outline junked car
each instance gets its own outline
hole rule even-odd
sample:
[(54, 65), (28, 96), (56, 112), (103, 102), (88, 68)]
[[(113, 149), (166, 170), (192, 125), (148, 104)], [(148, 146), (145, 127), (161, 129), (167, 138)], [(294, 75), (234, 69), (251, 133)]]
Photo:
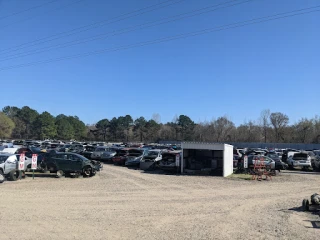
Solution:
[(1, 153), (0, 156), (0, 183), (1, 183), (7, 178), (8, 180), (15, 181), (22, 176), (20, 175), (25, 173), (23, 172), (18, 170), (19, 157), (21, 157), (19, 155), (8, 153)]
[(182, 153), (182, 151), (168, 151), (162, 153), (162, 159), (159, 161), (158, 162), (157, 167), (163, 170), (168, 171), (177, 171), (177, 168), (180, 166), (178, 165), (177, 164), (177, 155), (179, 159), (179, 164), (180, 164)]
[(44, 172), (49, 171), (52, 173), (56, 173), (58, 178), (64, 175), (68, 176), (69, 175), (74, 175), (79, 176), (81, 173), (85, 177), (95, 176), (96, 171), (101, 171), (102, 167), (101, 163), (86, 158), (81, 155), (74, 153), (70, 153), (52, 152), (49, 154), (47, 154), (41, 163), (41, 167)]
[(158, 161), (162, 160), (162, 150), (157, 149), (153, 149), (151, 150), (147, 150), (143, 157), (141, 158), (140, 163), (140, 169), (143, 170), (151, 170), (155, 169)]
[(248, 158), (248, 164), (249, 168), (254, 168), (255, 165), (258, 165), (263, 162), (264, 165), (271, 170), (284, 170), (287, 168), (287, 164), (281, 161), (275, 161), (272, 159), (266, 156), (256, 155), (249, 155)]
[(84, 147), (84, 151), (81, 153), (80, 154), (89, 159), (91, 159), (91, 156), (94, 151), (95, 151), (96, 148), (97, 147), (88, 145)]
[(101, 160), (101, 158), (102, 154), (109, 151), (110, 146), (98, 146), (100, 147), (96, 147), (96, 148), (93, 152), (91, 156), (91, 159), (97, 160)]
[(140, 161), (142, 158), (146, 150), (142, 149), (135, 148), (128, 150), (128, 154), (125, 162), (125, 166), (130, 167), (140, 167)]
[(130, 148), (123, 148), (118, 150), (116, 155), (112, 158), (113, 163), (116, 165), (125, 165), (126, 159), (127, 161), (127, 155), (128, 157)]
[(294, 153), (292, 157), (289, 157), (287, 161), (290, 169), (294, 169), (296, 167), (300, 167), (304, 169), (309, 169), (307, 168), (312, 167), (311, 161), (311, 157), (308, 152), (297, 152), (299, 153)]
[(100, 161), (108, 162), (112, 162), (113, 157), (116, 155), (119, 148), (111, 147), (109, 148), (101, 154)]

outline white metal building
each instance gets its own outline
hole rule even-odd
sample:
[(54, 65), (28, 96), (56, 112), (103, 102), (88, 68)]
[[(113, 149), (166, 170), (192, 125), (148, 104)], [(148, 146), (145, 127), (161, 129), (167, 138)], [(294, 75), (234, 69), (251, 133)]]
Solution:
[(181, 145), (182, 151), (181, 172), (181, 173), (192, 172), (209, 172), (225, 177), (230, 176), (233, 172), (233, 146), (228, 144), (218, 143), (211, 143), (189, 142), (183, 142)]

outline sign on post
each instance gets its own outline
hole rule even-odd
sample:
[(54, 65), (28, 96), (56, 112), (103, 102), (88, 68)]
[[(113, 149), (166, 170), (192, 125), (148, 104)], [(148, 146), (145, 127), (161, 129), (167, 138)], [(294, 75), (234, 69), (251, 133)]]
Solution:
[(32, 154), (32, 163), (31, 168), (32, 170), (36, 170), (37, 168), (37, 154)]
[(23, 153), (21, 154), (20, 155), (18, 167), (18, 170), (23, 171), (25, 170), (25, 156)]
[(248, 168), (248, 156), (244, 156), (244, 168)]
[(180, 156), (178, 153), (176, 156), (176, 166), (180, 166)]

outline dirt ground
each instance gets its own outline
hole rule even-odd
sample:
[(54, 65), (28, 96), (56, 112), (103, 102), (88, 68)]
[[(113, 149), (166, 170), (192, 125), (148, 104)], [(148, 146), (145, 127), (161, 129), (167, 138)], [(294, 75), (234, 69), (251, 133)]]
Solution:
[(307, 197), (316, 192), (320, 193), (320, 175), (316, 173), (298, 172), (286, 172), (270, 181), (249, 181), (207, 176), (182, 176), (144, 173), (139, 170), (135, 170), (105, 164), (103, 171), (92, 178), (68, 178), (38, 177), (34, 180), (30, 177), (20, 181), (0, 184), (1, 195), (0, 212), (0, 239), (101, 239), (261, 239), (318, 239), (320, 235), (320, 218), (318, 214), (301, 212), (299, 208), (303, 198)]

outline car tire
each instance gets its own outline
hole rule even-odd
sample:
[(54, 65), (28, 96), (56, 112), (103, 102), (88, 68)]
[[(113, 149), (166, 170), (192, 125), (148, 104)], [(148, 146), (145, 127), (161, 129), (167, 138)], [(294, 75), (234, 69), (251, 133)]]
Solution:
[(2, 171), (0, 171), (0, 184), (4, 182), (5, 181), (5, 177)]
[(64, 172), (62, 170), (58, 170), (56, 173), (56, 177), (59, 178), (63, 177), (64, 176)]
[(309, 204), (310, 206), (309, 201), (308, 199), (303, 199), (302, 204), (302, 210), (305, 211), (309, 211)]
[(92, 173), (93, 171), (91, 167), (87, 166), (88, 167), (84, 167), (83, 172), (83, 177), (88, 177), (92, 176)]
[(22, 177), (22, 172), (18, 170), (14, 170), (10, 172), (9, 175), (9, 180), (12, 181), (16, 181)]

